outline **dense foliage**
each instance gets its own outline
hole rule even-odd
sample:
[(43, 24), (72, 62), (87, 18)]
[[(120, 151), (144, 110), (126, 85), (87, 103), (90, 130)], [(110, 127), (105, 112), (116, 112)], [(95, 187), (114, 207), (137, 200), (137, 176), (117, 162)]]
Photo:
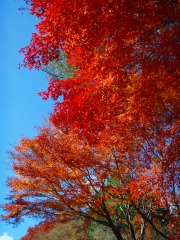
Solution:
[(116, 239), (112, 232), (107, 228), (100, 225), (94, 224), (90, 224), (90, 222), (88, 221), (84, 221), (81, 219), (76, 219), (63, 223), (57, 223), (52, 226), (52, 224), (48, 223), (43, 223), (31, 228), (29, 228), (27, 234), (20, 240), (39, 240), (43, 238), (43, 240), (103, 240), (101, 239), (110, 240), (114, 240)]
[[(12, 167), (17, 176), (10, 179), (8, 183), (12, 191), (9, 197), (10, 202), (3, 206), (9, 213), (3, 218), (18, 221), (25, 215), (37, 216), (47, 221), (50, 219), (59, 220), (67, 219), (79, 215), (92, 220), (111, 229), (117, 239), (147, 239), (148, 232), (167, 239), (174, 239), (178, 232), (179, 194), (180, 180), (179, 175), (180, 165), (178, 157), (179, 153), (178, 143), (179, 137), (179, 59), (179, 4), (177, 0), (75, 0), (25, 0), (29, 5), (31, 14), (35, 15), (40, 20), (37, 26), (37, 33), (33, 33), (30, 45), (20, 50), (24, 55), (24, 66), (30, 68), (43, 69), (51, 75), (48, 89), (40, 94), (44, 100), (51, 97), (55, 100), (55, 106), (50, 118), (51, 124), (45, 126), (40, 129), (38, 135), (32, 139), (24, 138), (10, 155), (13, 161)], [(60, 96), (64, 97), (62, 101), (58, 101)], [(63, 57), (66, 52), (67, 61)]]
[(9, 179), (8, 184), (11, 189), (9, 197), (10, 203), (4, 205), (4, 209), (9, 212), (4, 218), (19, 222), (24, 215), (38, 217), (45, 221), (57, 221), (70, 220), (71, 218), (80, 216), (94, 221), (100, 224), (110, 228), (118, 239), (129, 239), (130, 235), (134, 240), (139, 237), (143, 238), (146, 234), (149, 228), (154, 232), (169, 240), (164, 233), (164, 229), (168, 234), (174, 229), (178, 229), (176, 223), (178, 206), (174, 195), (170, 195), (164, 181), (167, 180), (159, 163), (154, 162), (152, 168), (147, 168), (147, 163), (139, 160), (135, 162), (131, 160), (128, 156), (122, 156), (118, 150), (104, 146), (91, 147), (88, 143), (78, 138), (78, 134), (72, 131), (67, 134), (63, 132), (63, 129), (58, 129), (47, 123), (45, 126), (39, 129), (39, 134), (35, 137), (31, 139), (23, 138), (14, 151), (9, 153), (12, 160), (12, 169), (17, 175)]
[(52, 223), (43, 223), (36, 226), (32, 228), (29, 228), (27, 234), (20, 240), (42, 240), (40, 239), (47, 240), (88, 240), (87, 226), (86, 225), (81, 219), (75, 219), (77, 220), (73, 220), (66, 222), (62, 223), (54, 223), (52, 226)]

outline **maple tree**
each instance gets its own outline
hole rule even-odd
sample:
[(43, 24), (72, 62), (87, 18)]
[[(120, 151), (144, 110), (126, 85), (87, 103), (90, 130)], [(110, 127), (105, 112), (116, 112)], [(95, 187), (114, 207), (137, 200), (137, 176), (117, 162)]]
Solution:
[[(121, 124), (123, 119), (136, 119), (136, 124), (153, 124), (154, 121), (159, 121), (161, 115), (170, 112), (176, 116), (177, 107), (178, 85), (178, 33), (179, 5), (177, 1), (164, 0), (152, 1), (116, 1), (118, 0), (70, 1), (55, 0), (53, 1), (45, 0), (41, 2), (34, 0), (26, 2), (30, 3), (30, 12), (41, 20), (37, 26), (38, 32), (33, 34), (30, 45), (20, 50), (25, 54), (24, 65), (30, 68), (35, 67), (38, 69), (43, 65), (47, 65), (50, 60), (58, 59), (61, 49), (67, 53), (68, 62), (74, 65), (78, 70), (76, 79), (68, 79), (66, 82), (51, 80), (47, 93), (42, 93), (43, 98), (50, 96), (56, 100), (59, 95), (63, 95), (65, 100), (61, 103), (56, 103), (54, 111), (51, 118), (55, 125), (63, 122), (65, 126), (78, 127), (85, 136), (90, 140), (97, 139), (98, 133), (110, 125), (114, 124), (116, 118), (119, 128), (126, 128)], [(131, 78), (132, 74), (137, 73), (141, 73), (138, 78)]]
[[(78, 69), (72, 78), (62, 81), (51, 79), (47, 91), (40, 93), (44, 99), (51, 97), (55, 100), (63, 94), (63, 102), (56, 101), (54, 111), (51, 115), (51, 120), (55, 126), (63, 125), (66, 130), (73, 128), (78, 129), (79, 136), (88, 140), (90, 144), (100, 143), (105, 145), (109, 144), (119, 148), (122, 154), (129, 154), (136, 164), (137, 160), (134, 152), (143, 152), (144, 162), (151, 164), (163, 165), (166, 187), (172, 186), (172, 182), (179, 185), (177, 174), (174, 180), (174, 172), (178, 169), (177, 160), (178, 155), (177, 146), (179, 119), (179, 72), (178, 55), (179, 51), (178, 42), (179, 2), (169, 0), (147, 1), (141, 0), (136, 2), (132, 1), (103, 0), (66, 1), (57, 0), (51, 1), (45, 0), (41, 2), (33, 0), (29, 1), (31, 13), (40, 19), (37, 28), (38, 32), (33, 35), (30, 45), (20, 50), (25, 54), (24, 65), (30, 68), (34, 67), (39, 69), (41, 65), (47, 65), (49, 61), (59, 59), (60, 49), (66, 52), (68, 61)], [(155, 149), (153, 154), (146, 154), (146, 148), (151, 150)], [(178, 188), (174, 186), (172, 189)]]
[[(162, 177), (159, 173), (151, 171), (145, 172), (138, 170), (142, 167), (140, 163), (131, 162), (128, 158), (122, 159), (117, 151), (102, 146), (98, 148), (92, 147), (82, 140), (78, 139), (78, 135), (72, 131), (67, 134), (63, 132), (63, 129), (56, 129), (52, 125), (48, 125), (41, 128), (39, 134), (32, 139), (23, 138), (18, 146), (16, 146), (14, 152), (10, 152), (10, 156), (12, 160), (12, 169), (17, 175), (9, 179), (8, 184), (11, 189), (9, 197), (9, 202), (2, 207), (7, 211), (7, 215), (2, 219), (18, 222), (25, 216), (29, 216), (38, 217), (45, 221), (57, 220), (62, 221), (70, 219), (76, 216), (82, 216), (110, 228), (118, 240), (126, 239), (130, 236), (135, 240), (139, 235), (143, 239), (146, 233), (146, 229), (150, 227), (157, 233), (161, 235), (166, 239), (171, 239), (163, 233), (163, 229), (159, 220), (166, 220), (169, 225), (174, 222), (174, 214), (170, 213), (170, 205), (174, 202), (170, 198), (161, 187), (162, 181), (159, 181), (158, 176)], [(158, 213), (158, 209), (163, 206), (168, 210), (165, 215)], [(145, 186), (145, 180), (149, 182), (149, 186)]]

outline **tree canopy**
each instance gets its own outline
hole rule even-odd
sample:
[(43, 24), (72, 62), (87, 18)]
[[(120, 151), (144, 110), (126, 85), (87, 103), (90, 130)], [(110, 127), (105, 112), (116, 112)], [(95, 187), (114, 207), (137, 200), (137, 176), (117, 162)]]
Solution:
[[(19, 144), (10, 155), (13, 162), (12, 167), (17, 176), (10, 179), (8, 183), (12, 191), (9, 197), (10, 203), (3, 206), (9, 212), (4, 219), (14, 219), (17, 223), (24, 215), (38, 216), (45, 220), (52, 219), (65, 219), (76, 214), (92, 220), (100, 224), (110, 227), (117, 239), (123, 240), (130, 236), (134, 240), (139, 238), (143, 240), (149, 228), (166, 239), (170, 239), (172, 234), (176, 234), (179, 205), (179, 195), (180, 179), (178, 174), (180, 169), (178, 144), (179, 136), (179, 38), (179, 4), (177, 0), (140, 0), (136, 1), (128, 0), (72, 0), (25, 0), (29, 5), (30, 13), (36, 16), (40, 21), (36, 26), (37, 32), (32, 34), (32, 38), (30, 44), (19, 51), (24, 54), (24, 67), (49, 70), (51, 77), (47, 91), (39, 93), (44, 100), (52, 97), (55, 101), (54, 109), (50, 117), (50, 125), (44, 125), (33, 139), (23, 138)], [(59, 101), (59, 96), (63, 96), (63, 101)], [(67, 60), (62, 57), (66, 54)]]
[[(170, 186), (171, 182), (166, 183), (167, 178), (160, 163), (153, 160), (151, 163), (152, 167), (149, 167), (150, 163), (140, 159), (134, 161), (127, 155), (123, 157), (117, 149), (105, 146), (92, 147), (82, 140), (80, 140), (75, 132), (64, 133), (62, 129), (55, 128), (51, 125), (47, 125), (39, 129), (39, 134), (32, 139), (23, 138), (18, 146), (15, 147), (14, 151), (9, 153), (12, 160), (12, 168), (16, 176), (9, 179), (8, 184), (11, 189), (11, 193), (8, 198), (10, 202), (4, 205), (4, 209), (9, 213), (3, 219), (9, 219), (18, 222), (26, 215), (40, 218), (44, 221), (61, 221), (71, 219), (75, 216), (80, 216), (94, 221), (110, 228), (118, 239), (126, 239), (130, 236), (135, 240), (139, 236), (144, 237), (145, 230), (150, 227), (157, 233), (168, 239), (163, 232), (163, 223), (171, 226), (176, 218), (176, 211), (177, 199), (175, 186)], [(170, 208), (174, 206), (173, 212)], [(172, 175), (175, 179), (176, 174)], [(163, 207), (164, 212), (160, 211)]]
[(56, 103), (51, 119), (57, 127), (62, 121), (66, 127), (78, 127), (84, 135), (92, 141), (98, 138), (98, 133), (110, 126), (116, 126), (117, 130), (126, 128), (123, 121), (144, 125), (154, 124), (154, 121), (168, 121), (161, 116), (177, 115), (178, 99), (178, 55), (179, 51), (178, 38), (179, 5), (177, 1), (164, 0), (152, 1), (106, 1), (63, 1), (57, 0), (51, 1), (47, 0), (42, 2), (31, 0), (30, 5), (31, 13), (40, 19), (37, 29), (38, 33), (33, 34), (30, 45), (20, 50), (25, 54), (24, 65), (30, 68), (34, 67), (39, 68), (43, 65), (47, 65), (50, 60), (58, 59), (61, 49), (67, 53), (68, 62), (75, 66), (78, 70), (76, 80), (70, 78), (66, 82), (51, 80), (47, 92), (42, 93), (43, 98), (50, 96), (56, 100), (60, 94), (65, 97), (63, 103)]

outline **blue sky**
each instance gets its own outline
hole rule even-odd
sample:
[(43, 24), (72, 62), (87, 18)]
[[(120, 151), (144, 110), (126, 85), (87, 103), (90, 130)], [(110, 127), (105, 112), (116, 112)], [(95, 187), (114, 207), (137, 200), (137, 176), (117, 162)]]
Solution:
[[(1, 80), (0, 93), (1, 115), (0, 122), (0, 132), (1, 136), (0, 141), (0, 204), (2, 204), (8, 192), (6, 185), (7, 177), (11, 176), (12, 173), (8, 164), (8, 157), (6, 152), (12, 149), (12, 145), (16, 145), (22, 136), (32, 137), (37, 133), (33, 126), (41, 126), (43, 123), (43, 117), (48, 117), (49, 112), (51, 112), (53, 108), (53, 101), (44, 101), (39, 97), (37, 93), (46, 89), (48, 82), (48, 80), (43, 72), (21, 68), (19, 71), (18, 64), (22, 62), (23, 56), (18, 53), (20, 48), (28, 45), (32, 34), (35, 30), (34, 26), (37, 22), (37, 20), (27, 12), (18, 11), (19, 6), (24, 8), (25, 4), (23, 0), (0, 0), (0, 7), (1, 11), (0, 18), (0, 31), (1, 35), (0, 42), (0, 76)], [(35, 221), (31, 219), (25, 219), (25, 221), (16, 228), (0, 220), (0, 240), (19, 240), (26, 232), (28, 227), (34, 225)], [(0, 210), (0, 214), (2, 214), (2, 210)], [(11, 235), (11, 239), (7, 237)]]

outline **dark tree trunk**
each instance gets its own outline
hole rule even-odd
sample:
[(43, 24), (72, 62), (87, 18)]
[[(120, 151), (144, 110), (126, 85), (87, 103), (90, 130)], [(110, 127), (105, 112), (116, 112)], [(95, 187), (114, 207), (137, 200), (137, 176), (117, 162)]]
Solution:
[(115, 235), (117, 240), (124, 240), (124, 239), (121, 234), (119, 230), (114, 227), (112, 227), (112, 230), (114, 234)]

